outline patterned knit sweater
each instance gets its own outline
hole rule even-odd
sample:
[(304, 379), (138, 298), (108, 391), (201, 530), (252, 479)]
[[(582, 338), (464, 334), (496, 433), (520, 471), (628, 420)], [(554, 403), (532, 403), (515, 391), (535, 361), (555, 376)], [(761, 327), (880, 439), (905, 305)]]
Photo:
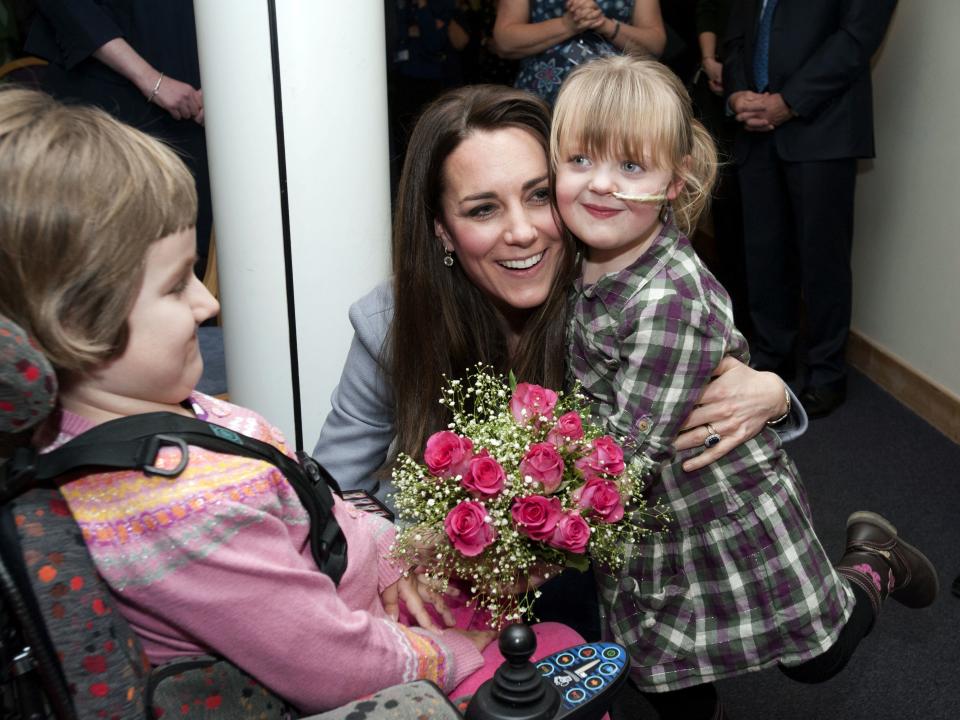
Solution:
[[(79, 476), (65, 483), (62, 490), (98, 568), (115, 595), (121, 611), (143, 643), (150, 660), (156, 664), (191, 655), (211, 653), (225, 657), (306, 712), (323, 711), (388, 686), (422, 677), (450, 691), (483, 663), (481, 656), (469, 640), (450, 631), (437, 634), (395, 623), (384, 612), (379, 593), (399, 578), (402, 571), (386, 556), (395, 532), (389, 521), (358, 511), (337, 498), (334, 512), (348, 542), (348, 565), (338, 588), (315, 564), (309, 546), (309, 517), (281, 472), (268, 463), (191, 446), (188, 468), (177, 478), (148, 476), (136, 471), (118, 471)], [(196, 411), (207, 420), (268, 443), (289, 454), (279, 430), (253, 412), (197, 393), (190, 397)], [(51, 450), (93, 426), (88, 420), (63, 411), (58, 438), (45, 450)], [(157, 463), (174, 465), (180, 457), (176, 448), (163, 448)]]

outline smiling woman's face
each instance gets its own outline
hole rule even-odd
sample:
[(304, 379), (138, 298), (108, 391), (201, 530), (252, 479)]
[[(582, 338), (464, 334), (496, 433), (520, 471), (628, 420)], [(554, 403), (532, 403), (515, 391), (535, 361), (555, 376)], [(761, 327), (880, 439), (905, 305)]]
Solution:
[(473, 283), (483, 291), (505, 317), (536, 308), (546, 301), (564, 251), (561, 235), (554, 218), (550, 202), (545, 151), (532, 134), (522, 129), (510, 127), (493, 131), (476, 132), (464, 140), (444, 163), (444, 192), (441, 198), (442, 217), (437, 220), (437, 233), (446, 248), (454, 252), (456, 260)]

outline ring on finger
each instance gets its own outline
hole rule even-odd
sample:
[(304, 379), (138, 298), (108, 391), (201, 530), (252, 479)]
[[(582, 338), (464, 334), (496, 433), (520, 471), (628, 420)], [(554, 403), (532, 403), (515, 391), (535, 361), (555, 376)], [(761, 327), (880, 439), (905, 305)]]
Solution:
[(718, 444), (722, 439), (720, 434), (716, 432), (716, 431), (711, 424), (708, 423), (704, 426), (707, 432), (707, 435), (703, 443), (706, 448), (711, 448)]

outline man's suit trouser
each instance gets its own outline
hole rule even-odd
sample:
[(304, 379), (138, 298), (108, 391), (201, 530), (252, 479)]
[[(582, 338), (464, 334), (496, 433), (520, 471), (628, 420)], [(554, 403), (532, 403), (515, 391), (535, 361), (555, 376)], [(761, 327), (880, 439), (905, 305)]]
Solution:
[(743, 200), (746, 265), (750, 309), (755, 335), (752, 350), (755, 360), (774, 366), (793, 356), (799, 329), (799, 303), (801, 296), (805, 307), (808, 369), (807, 385), (821, 385), (845, 378), (845, 348), (850, 324), (852, 293), (851, 255), (856, 174), (856, 158), (820, 161), (788, 162), (779, 159), (773, 132), (749, 134), (750, 149), (739, 168)]

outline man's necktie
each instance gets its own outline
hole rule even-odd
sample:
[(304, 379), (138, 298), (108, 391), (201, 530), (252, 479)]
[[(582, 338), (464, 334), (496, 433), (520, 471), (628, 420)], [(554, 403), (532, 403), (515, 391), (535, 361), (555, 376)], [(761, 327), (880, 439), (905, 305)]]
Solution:
[(778, 0), (768, 0), (762, 12), (757, 31), (755, 50), (753, 63), (754, 78), (758, 92), (766, 91), (769, 82), (769, 61), (770, 35), (772, 24), (772, 19)]

